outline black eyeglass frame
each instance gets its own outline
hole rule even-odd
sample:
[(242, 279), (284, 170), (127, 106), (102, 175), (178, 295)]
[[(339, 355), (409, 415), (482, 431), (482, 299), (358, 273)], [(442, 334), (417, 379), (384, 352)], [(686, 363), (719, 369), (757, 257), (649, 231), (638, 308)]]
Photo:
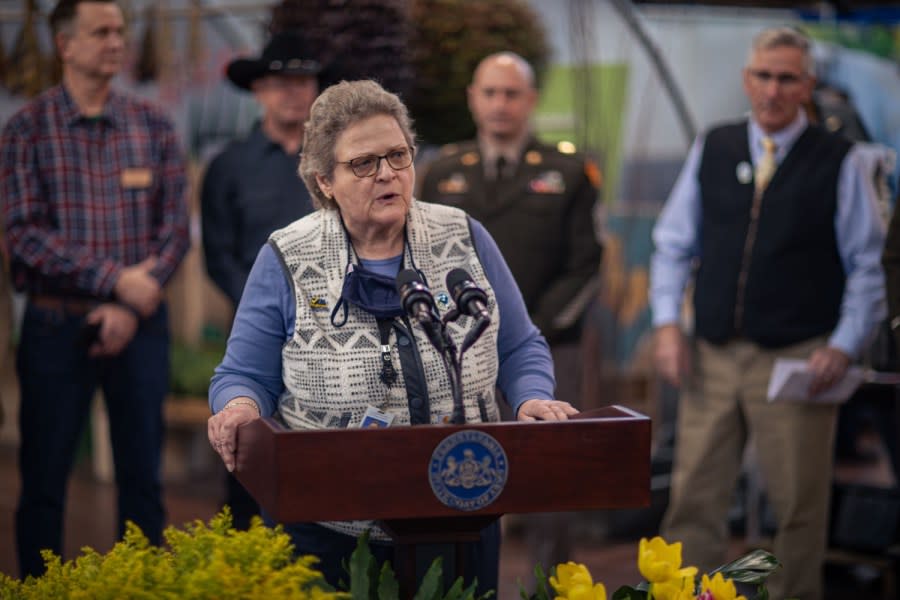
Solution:
[[(404, 170), (413, 165), (415, 154), (415, 147), (409, 146), (400, 146), (392, 149), (384, 155), (369, 154), (356, 157), (347, 161), (337, 161), (337, 164), (343, 164), (348, 166), (356, 177), (361, 178), (374, 177), (380, 170), (381, 161), (385, 160), (390, 168), (396, 171)], [(405, 151), (405, 155), (408, 156), (409, 162), (402, 166), (395, 166), (392, 162), (390, 157), (392, 154), (401, 150)], [(371, 160), (374, 159), (374, 168), (364, 174), (360, 174), (358, 161), (367, 160)]]

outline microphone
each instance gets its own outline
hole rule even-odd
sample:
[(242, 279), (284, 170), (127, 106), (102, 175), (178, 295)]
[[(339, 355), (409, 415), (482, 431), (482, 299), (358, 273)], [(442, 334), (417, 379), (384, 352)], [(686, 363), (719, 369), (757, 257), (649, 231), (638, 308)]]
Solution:
[(490, 323), (490, 314), (487, 309), (487, 294), (473, 282), (471, 276), (464, 269), (455, 268), (446, 275), (446, 285), (456, 305), (461, 313), (485, 322)]
[(414, 269), (404, 269), (397, 274), (396, 284), (403, 310), (410, 316), (423, 325), (440, 322), (433, 296), (419, 274)]
[(437, 310), (432, 293), (422, 279), (418, 272), (412, 269), (404, 269), (399, 272), (396, 278), (396, 284), (400, 299), (401, 306), (405, 313), (418, 322), (425, 332), (430, 342), (439, 352), (444, 353), (446, 349), (443, 333), (443, 325)]

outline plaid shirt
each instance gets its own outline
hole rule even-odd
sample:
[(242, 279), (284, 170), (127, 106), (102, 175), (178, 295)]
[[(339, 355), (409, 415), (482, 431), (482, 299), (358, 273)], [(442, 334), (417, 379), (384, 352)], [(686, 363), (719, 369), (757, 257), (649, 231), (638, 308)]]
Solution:
[(186, 253), (190, 243), (185, 194), (187, 188), (185, 162), (169, 119), (145, 102), (112, 91), (100, 117), (84, 117), (63, 86), (56, 86), (29, 103), (9, 120), (0, 139), (0, 192), (12, 278), (16, 289), (30, 293), (109, 298), (122, 269), (155, 254), (159, 260), (152, 274), (165, 285)]

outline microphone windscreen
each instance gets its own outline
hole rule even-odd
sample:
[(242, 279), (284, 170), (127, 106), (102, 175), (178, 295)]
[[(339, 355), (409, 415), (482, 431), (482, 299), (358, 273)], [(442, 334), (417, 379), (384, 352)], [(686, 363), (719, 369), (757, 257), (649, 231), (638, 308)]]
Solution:
[(398, 291), (402, 292), (403, 287), (411, 283), (424, 283), (417, 271), (410, 269), (403, 269), (398, 274), (396, 278), (396, 284)]
[(448, 289), (453, 295), (453, 290), (460, 284), (466, 281), (471, 281), (471, 277), (464, 269), (458, 268), (453, 268), (447, 275), (445, 281)]

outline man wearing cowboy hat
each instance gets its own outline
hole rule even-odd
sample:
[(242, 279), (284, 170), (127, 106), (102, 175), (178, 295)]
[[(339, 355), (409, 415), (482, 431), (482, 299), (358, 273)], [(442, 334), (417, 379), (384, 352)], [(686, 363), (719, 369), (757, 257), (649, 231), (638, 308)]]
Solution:
[(204, 250), (207, 270), (214, 283), (237, 305), (254, 259), (270, 233), (311, 212), (313, 208), (307, 191), (297, 174), (299, 153), (309, 109), (319, 91), (318, 78), (322, 66), (315, 60), (305, 39), (293, 31), (275, 34), (258, 59), (240, 58), (229, 63), (226, 71), (228, 79), (239, 88), (252, 92), (262, 111), (261, 119), (245, 138), (233, 141), (210, 163), (203, 180), (201, 197)]
[[(201, 196), (203, 241), (207, 272), (212, 280), (236, 306), (256, 255), (272, 231), (283, 227), (314, 210), (309, 195), (297, 172), (300, 147), (309, 110), (319, 91), (319, 77), (322, 70), (307, 41), (296, 32), (284, 32), (273, 35), (259, 58), (239, 58), (228, 64), (226, 72), (228, 79), (239, 88), (252, 92), (262, 111), (261, 119), (246, 137), (232, 142), (212, 160), (203, 179)], [(236, 480), (229, 475), (226, 503), (231, 506), (236, 527), (247, 528), (251, 514), (258, 514), (258, 508)]]

